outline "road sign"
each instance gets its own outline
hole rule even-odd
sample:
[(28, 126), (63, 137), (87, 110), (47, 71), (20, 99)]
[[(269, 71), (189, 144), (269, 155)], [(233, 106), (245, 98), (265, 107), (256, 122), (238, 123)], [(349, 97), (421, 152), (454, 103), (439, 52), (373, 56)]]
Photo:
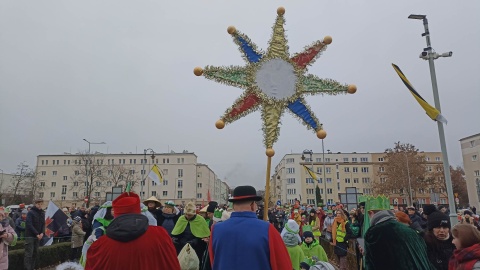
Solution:
[(398, 206), (398, 198), (395, 198), (394, 200), (394, 204), (397, 204)]
[(279, 200), (277, 200), (276, 205), (280, 206), (281, 205), (281, 201)]

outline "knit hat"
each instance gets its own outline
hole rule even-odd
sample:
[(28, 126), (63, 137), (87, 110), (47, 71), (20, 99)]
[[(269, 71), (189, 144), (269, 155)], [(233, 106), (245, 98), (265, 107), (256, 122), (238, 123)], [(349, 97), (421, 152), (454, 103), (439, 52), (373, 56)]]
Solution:
[(194, 204), (192, 203), (194, 202), (188, 202), (186, 206), (185, 205), (184, 213), (186, 214), (195, 215), (196, 213), (196, 208)]
[(80, 222), (81, 222), (81, 217), (80, 216), (76, 216), (74, 219), (75, 221)]
[(140, 199), (138, 195), (132, 192), (124, 192), (112, 202), (112, 206), (114, 211), (114, 217), (117, 217), (124, 214), (139, 214), (141, 213), (140, 204)]
[(214, 213), (216, 208), (218, 204), (218, 203), (214, 201), (210, 201), (208, 204), (207, 211), (207, 213)]
[(467, 214), (471, 216), (473, 216), (473, 213), (469, 210), (464, 210), (463, 215), (467, 215)]
[(21, 214), (28, 214), (28, 210), (24, 209), (25, 210), (22, 210)]
[(313, 233), (310, 231), (306, 231), (303, 233), (303, 237), (304, 239), (309, 237), (314, 238)]
[(299, 244), (297, 236), (298, 236), (298, 234), (290, 233), (291, 232), (286, 232), (282, 237), (282, 238), (284, 242), (287, 247), (293, 247), (298, 245)]
[[(436, 212), (436, 209), (434, 205), (430, 204), (431, 205), (424, 205), (423, 208), (423, 214), (427, 215), (427, 216), (434, 212), (435, 210)], [(440, 211), (440, 208), (439, 209)]]
[(19, 203), (19, 208), (21, 209), (25, 208), (25, 204), (21, 203), (20, 205)]
[(310, 265), (305, 262), (301, 262), (300, 264), (300, 268), (302, 268), (308, 270), (310, 269)]
[(297, 243), (296, 242), (297, 246), (302, 241), (299, 235), (298, 235), (300, 228), (296, 221), (292, 219), (289, 219), (285, 225), (281, 233), (282, 240), (283, 238), (283, 236), (287, 233), (291, 233), (295, 235), (296, 235)]
[(435, 211), (429, 215), (428, 216), (427, 220), (428, 226), (428, 230), (433, 230), (433, 228), (443, 227), (446, 228), (451, 228), (449, 217), (443, 213), (439, 211)]
[(396, 213), (395, 214), (395, 215), (399, 222), (406, 224), (410, 224), (411, 222), (410, 218), (409, 217), (406, 213), (400, 211)]

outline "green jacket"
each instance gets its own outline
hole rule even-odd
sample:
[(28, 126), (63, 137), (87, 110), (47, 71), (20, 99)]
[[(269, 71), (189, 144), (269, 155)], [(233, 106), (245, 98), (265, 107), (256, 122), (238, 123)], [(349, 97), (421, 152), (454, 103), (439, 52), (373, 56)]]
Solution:
[(312, 243), (308, 246), (304, 241), (302, 244), (301, 248), (303, 252), (305, 257), (312, 258), (313, 256), (317, 257), (320, 261), (328, 262), (328, 258), (325, 251), (321, 245), (319, 244), (318, 240), (314, 239)]
[(293, 269), (298, 270), (300, 270), (300, 263), (304, 261), (305, 256), (300, 246), (297, 245), (293, 247), (286, 247), (291, 259)]

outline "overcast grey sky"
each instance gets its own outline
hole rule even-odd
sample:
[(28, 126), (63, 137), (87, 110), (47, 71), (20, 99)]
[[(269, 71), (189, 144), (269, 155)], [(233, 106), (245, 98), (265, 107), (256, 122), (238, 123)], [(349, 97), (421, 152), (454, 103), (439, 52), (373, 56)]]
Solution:
[[(480, 132), (479, 108), (480, 100), (480, 1), (456, 1), (218, 1), (0, 1), (0, 168), (6, 172), (14, 172), (18, 163), (25, 161), (33, 166), (37, 155), (82, 151), (89, 148), (82, 138), (95, 142), (104, 141), (108, 144), (91, 146), (93, 151), (116, 153), (125, 152), (141, 153), (145, 147), (160, 152), (189, 150), (198, 154), (198, 161), (209, 165), (222, 179), (227, 177), (230, 185), (247, 183), (263, 189), (266, 161), (262, 137), (260, 113), (255, 112), (218, 131), (213, 124), (243, 91), (238, 88), (223, 85), (192, 75), (194, 66), (245, 65), (236, 46), (225, 30), (231, 24), (247, 35), (263, 50), (267, 48), (278, 5), (286, 8), (286, 28), (291, 55), (324, 36), (331, 35), (334, 41), (323, 54), (309, 69), (309, 73), (358, 86), (358, 92), (353, 95), (327, 96), (308, 96), (306, 100), (328, 133), (324, 146), (334, 152), (380, 152), (399, 141), (412, 143), (424, 151), (440, 151), (437, 126), (417, 104), (391, 67), (391, 63), (397, 63), (421, 95), (433, 105), (433, 99), (428, 62), (417, 58), (425, 45), (422, 22), (406, 19), (410, 13), (427, 14), (433, 47), (439, 53), (453, 51), (453, 57), (435, 60), (443, 115), (449, 120), (446, 130), (447, 147), (451, 164), (460, 166), (462, 162), (459, 139)], [(274, 167), (285, 154), (310, 149), (321, 153), (321, 141), (288, 112), (282, 118), (280, 137), (275, 147)]]

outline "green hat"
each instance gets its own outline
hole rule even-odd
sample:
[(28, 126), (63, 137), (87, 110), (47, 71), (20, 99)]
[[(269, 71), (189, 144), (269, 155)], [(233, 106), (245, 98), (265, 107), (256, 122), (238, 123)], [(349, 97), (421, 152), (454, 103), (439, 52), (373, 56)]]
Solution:
[(375, 197), (371, 197), (367, 199), (366, 208), (367, 211), (374, 210), (390, 210), (390, 201), (388, 197), (383, 195), (382, 195)]
[(214, 211), (214, 215), (213, 219), (216, 223), (217, 222), (221, 221), (223, 209), (217, 209)]
[(174, 208), (175, 207), (175, 203), (172, 201), (167, 201), (166, 203), (165, 201), (165, 206), (168, 207)]
[(327, 214), (333, 214), (333, 210), (329, 209), (331, 210), (327, 210)]

